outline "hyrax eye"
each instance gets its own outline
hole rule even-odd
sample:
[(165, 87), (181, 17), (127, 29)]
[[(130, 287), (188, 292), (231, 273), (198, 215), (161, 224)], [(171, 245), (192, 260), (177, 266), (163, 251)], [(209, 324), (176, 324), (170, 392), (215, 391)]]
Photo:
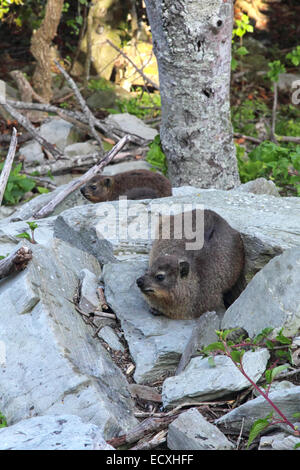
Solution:
[(158, 274), (155, 276), (156, 280), (161, 281), (163, 281), (165, 279), (165, 275), (162, 274)]
[(90, 185), (90, 187), (92, 190), (96, 190), (97, 188), (98, 187), (94, 184), (92, 185)]

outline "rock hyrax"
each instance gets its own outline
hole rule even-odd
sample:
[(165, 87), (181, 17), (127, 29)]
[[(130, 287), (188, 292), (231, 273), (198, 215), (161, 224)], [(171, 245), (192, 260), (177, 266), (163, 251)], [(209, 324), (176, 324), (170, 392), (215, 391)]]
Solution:
[[(186, 242), (192, 242), (184, 237), (180, 240), (171, 235), (168, 239), (161, 238), (161, 221), (167, 219), (171, 225), (171, 234), (175, 223), (174, 216), (160, 218), (160, 234), (154, 242), (150, 254), (149, 267), (144, 276), (137, 279), (137, 284), (145, 298), (151, 307), (151, 314), (163, 314), (174, 319), (189, 319), (198, 317), (205, 312), (215, 310), (219, 307), (228, 307), (239, 295), (245, 287), (244, 266), (245, 259), (243, 242), (239, 232), (234, 229), (221, 217), (216, 213), (210, 210), (200, 211), (204, 225), (204, 241), (202, 249), (192, 250), (186, 250)], [(196, 209), (188, 213), (193, 223), (193, 229), (195, 232)]]
[(136, 200), (137, 199), (150, 199), (171, 196), (172, 194), (172, 190), (170, 182), (164, 175), (147, 170), (135, 170), (121, 173), (112, 176), (98, 175), (94, 177), (85, 185), (81, 189), (81, 193), (89, 200), (93, 202), (100, 202), (116, 200), (121, 196), (127, 196), (128, 199)]

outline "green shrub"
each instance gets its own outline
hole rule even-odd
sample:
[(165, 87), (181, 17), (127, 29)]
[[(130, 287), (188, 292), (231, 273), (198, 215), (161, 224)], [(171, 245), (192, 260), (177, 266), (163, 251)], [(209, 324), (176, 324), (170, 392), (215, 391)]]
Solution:
[(237, 147), (237, 157), (240, 176), (242, 182), (244, 183), (259, 177), (264, 177), (273, 180), (276, 185), (280, 188), (287, 186), (291, 187), (295, 194), (300, 196), (300, 145), (295, 146), (294, 150), (281, 146), (269, 141), (265, 141), (259, 145), (245, 157), (244, 151), (241, 147)]
[[(12, 169), (10, 174), (8, 180), (3, 199), (4, 204), (17, 204), (25, 193), (32, 190), (36, 185), (35, 181), (29, 178), (25, 175), (19, 174), (22, 167), (21, 162)], [(2, 171), (4, 165), (4, 161), (0, 165), (0, 170)]]

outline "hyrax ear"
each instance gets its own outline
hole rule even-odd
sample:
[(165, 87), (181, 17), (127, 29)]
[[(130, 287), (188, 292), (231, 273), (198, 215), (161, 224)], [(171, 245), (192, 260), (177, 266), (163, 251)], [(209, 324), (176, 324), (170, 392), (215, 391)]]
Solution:
[(105, 177), (104, 180), (104, 186), (108, 188), (112, 186), (112, 179), (108, 177)]
[(188, 261), (184, 260), (180, 261), (179, 262), (179, 267), (180, 277), (183, 278), (187, 277), (189, 273), (189, 270), (190, 266)]

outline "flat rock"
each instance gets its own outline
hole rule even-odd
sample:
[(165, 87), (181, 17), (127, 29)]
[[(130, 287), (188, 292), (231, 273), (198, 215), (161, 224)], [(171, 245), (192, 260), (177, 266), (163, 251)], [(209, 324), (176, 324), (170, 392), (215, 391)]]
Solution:
[(92, 337), (93, 331), (83, 320), (74, 307), (72, 300), (78, 286), (80, 270), (87, 269), (99, 277), (100, 267), (96, 259), (92, 256), (56, 239), (49, 242), (48, 246), (40, 245), (29, 245), (33, 252), (33, 259), (24, 271), (1, 280), (0, 285), (0, 340), (5, 344), (6, 356), (6, 363), (0, 367), (0, 408), (10, 425), (35, 415), (50, 415), (73, 414), (80, 416), (83, 421), (98, 425), (106, 438), (128, 430), (137, 423), (133, 413), (133, 404), (125, 377), (114, 364), (110, 356), (98, 340)]
[(187, 411), (182, 413), (169, 425), (168, 430), (167, 444), (169, 449), (174, 450), (229, 450), (235, 447), (217, 427), (206, 420), (196, 408), (192, 408)]
[[(214, 357), (215, 367), (211, 366), (208, 358), (196, 357), (192, 358), (190, 362), (182, 373), (176, 376), (167, 378), (163, 384), (162, 393), (163, 407), (173, 407), (184, 402), (193, 402), (211, 400), (225, 396), (229, 394), (243, 389), (249, 386), (249, 382), (227, 356), (220, 355)], [(249, 351), (244, 354), (243, 359), (243, 363), (245, 371), (251, 378), (255, 382), (259, 379), (265, 370), (269, 355), (267, 349), (264, 349), (253, 352)]]
[(145, 124), (142, 120), (131, 114), (127, 113), (122, 113), (118, 114), (110, 114), (106, 119), (107, 123), (122, 130), (124, 133), (129, 134), (137, 135), (143, 139), (152, 141), (158, 133), (158, 131)]
[[(263, 436), (260, 440), (259, 446), (258, 450), (280, 450), (284, 451), (289, 450), (295, 450), (295, 446), (300, 443), (300, 438), (296, 436), (286, 434), (281, 432), (282, 433), (277, 433), (266, 436)], [(298, 427), (299, 430), (299, 424)]]
[[(246, 432), (250, 431), (253, 424), (256, 420), (265, 418), (271, 411), (274, 411), (274, 418), (276, 419), (280, 417), (262, 396), (260, 396), (252, 400), (246, 402), (215, 421), (215, 425), (221, 425), (228, 429), (240, 430), (243, 422), (243, 430)], [(289, 420), (293, 423), (295, 423), (297, 419), (293, 415), (300, 412), (300, 386), (294, 386), (293, 388), (276, 391), (269, 393), (269, 397), (277, 407), (286, 417)]]
[(248, 182), (240, 185), (240, 186), (235, 189), (235, 191), (249, 192), (255, 194), (267, 195), (271, 195), (276, 197), (280, 197), (279, 191), (273, 181), (265, 179), (266, 178), (258, 178), (256, 179)]
[(237, 300), (229, 307), (224, 316), (222, 323), (222, 329), (238, 327), (244, 328), (248, 333), (250, 337), (253, 337), (267, 327), (274, 327), (274, 336), (283, 327), (283, 334), (290, 336), (294, 336), (298, 334), (300, 326), (300, 248), (293, 248), (286, 251), (282, 254), (274, 258), (259, 272), (253, 278)]
[[(85, 230), (84, 226), (94, 227), (98, 238), (105, 238), (112, 244), (114, 255), (120, 259), (128, 258), (142, 254), (147, 255), (152, 245), (156, 214), (160, 212), (169, 213), (171, 204), (177, 213), (181, 211), (203, 206), (216, 212), (227, 220), (233, 227), (241, 232), (245, 245), (248, 277), (250, 278), (259, 270), (273, 257), (292, 247), (300, 246), (300, 223), (299, 219), (300, 205), (300, 198), (282, 198), (266, 195), (258, 195), (233, 191), (209, 190), (185, 187), (173, 189), (174, 196), (160, 199), (138, 201), (112, 201), (108, 203), (91, 204), (87, 207), (77, 207), (66, 211), (58, 217), (56, 225), (63, 223), (66, 232), (71, 231)], [(61, 237), (58, 232), (56, 236)]]
[(27, 419), (6, 428), (0, 429), (0, 450), (93, 450), (96, 445), (103, 450), (114, 450), (114, 448), (105, 442), (101, 434), (99, 427), (90, 423), (84, 423), (78, 416), (68, 415), (60, 415), (56, 416), (40, 416)]
[[(103, 266), (102, 279), (104, 283), (106, 300), (120, 321), (129, 347), (130, 352), (136, 366), (134, 378), (137, 383), (150, 383), (160, 379), (164, 376), (174, 373), (182, 353), (198, 320), (173, 320), (163, 316), (154, 316), (149, 312), (149, 308), (142, 296), (136, 284), (136, 279), (146, 270), (147, 260), (131, 260), (118, 263), (109, 263)], [(211, 328), (208, 327), (202, 340), (206, 345), (211, 342), (211, 334), (219, 325), (217, 315), (211, 320)]]

